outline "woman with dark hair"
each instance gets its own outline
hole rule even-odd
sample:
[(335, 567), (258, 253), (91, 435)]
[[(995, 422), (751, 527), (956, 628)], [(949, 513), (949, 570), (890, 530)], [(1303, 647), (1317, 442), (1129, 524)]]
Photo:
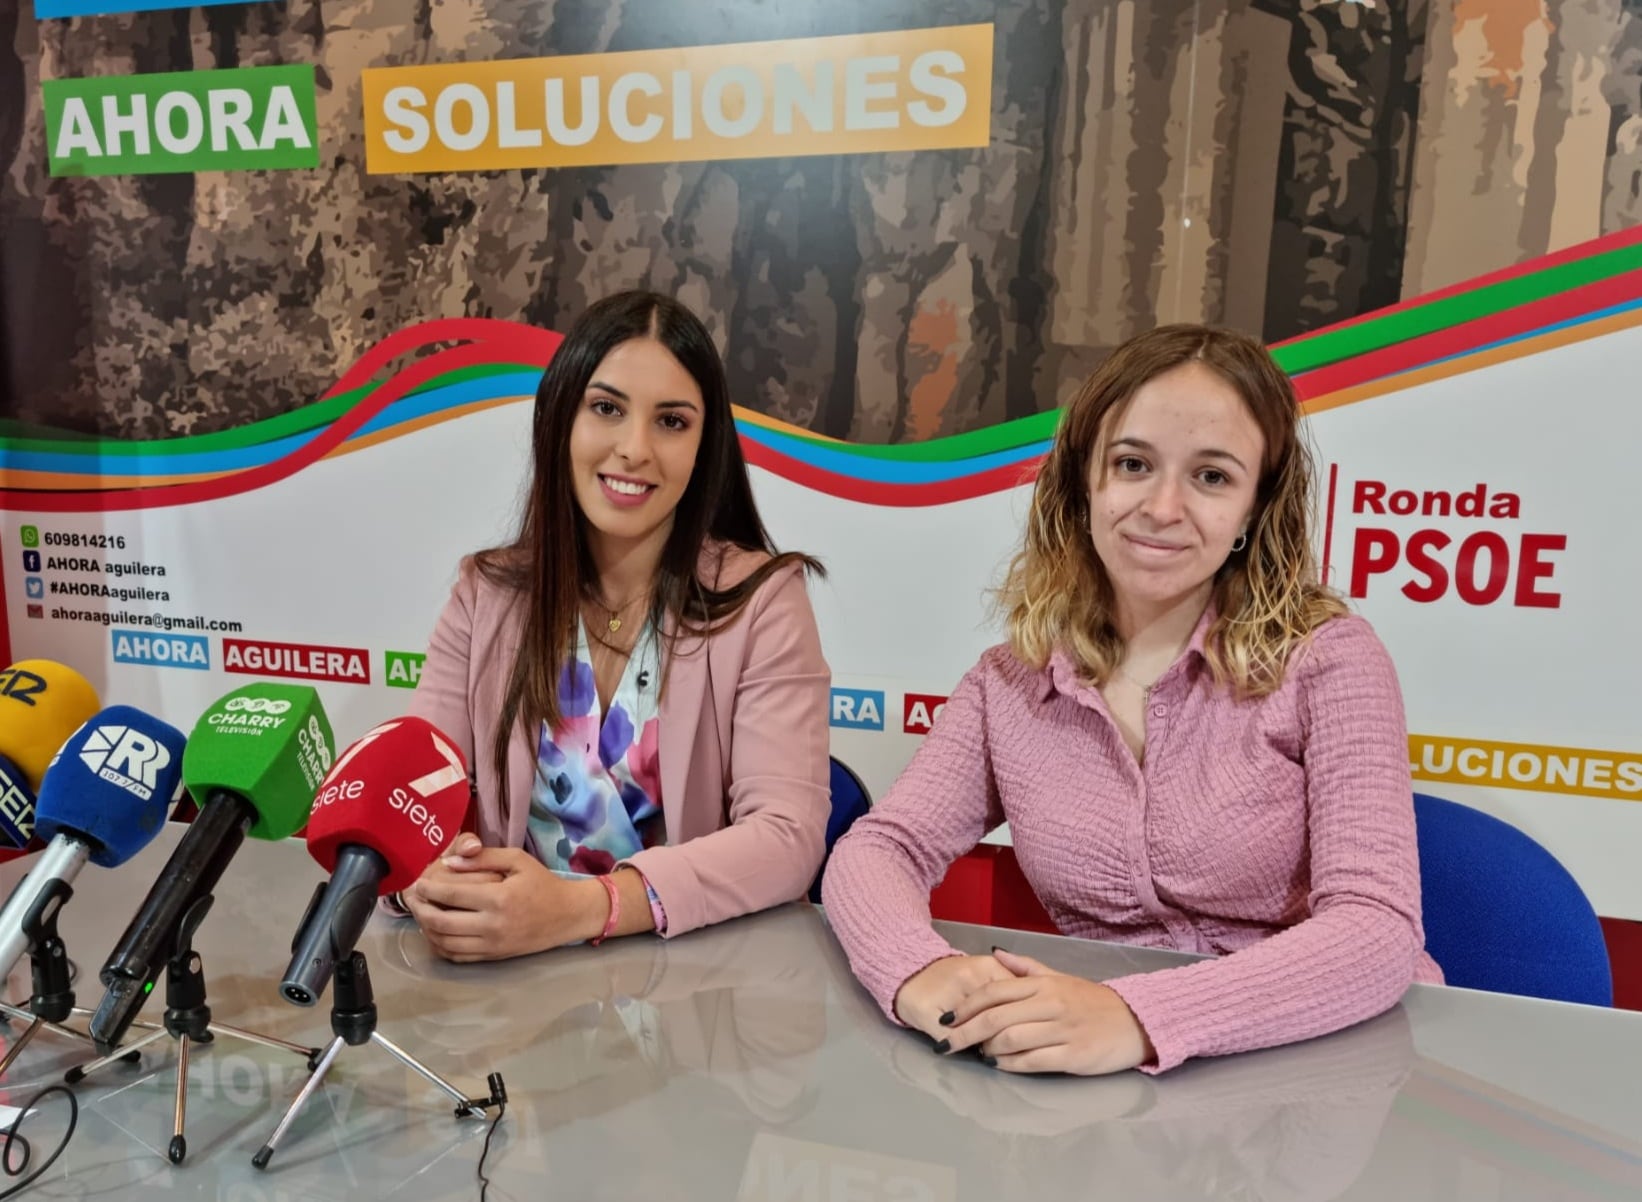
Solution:
[[(1395, 668), (1371, 628), (1319, 579), (1312, 552), (1312, 469), (1291, 384), (1259, 342), (1229, 331), (1173, 324), (1122, 344), (1072, 398), (1035, 485), (1024, 544), (1001, 591), (1010, 641), (987, 652), (954, 691), (922, 748), (886, 796), (835, 847), (822, 890), (830, 921), (860, 978), (890, 1018), (931, 1034), (940, 1053), (974, 1047), (1001, 1069), (1096, 1074), (1138, 1067), (1160, 1072), (1190, 1058), (1282, 1044), (1339, 1029), (1392, 1007), (1414, 979), (1441, 980), (1424, 948), (1406, 728)], [(1064, 934), (1205, 953), (1215, 960), (1098, 983), (1065, 975), (1000, 949), (988, 956), (961, 956), (932, 929), (926, 898), (949, 864), (1005, 820), (1026, 879)]]
[(439, 954), (453, 961), (490, 960), (653, 929), (669, 936), (800, 897), (820, 865), (829, 805), (827, 703), (830, 682), (804, 580), (817, 563), (797, 553), (776, 554), (757, 511), (738, 440), (722, 363), (703, 324), (677, 301), (652, 293), (626, 291), (593, 305), (572, 327), (543, 375), (533, 412), (533, 480), (516, 540), (466, 559), (433, 638), (411, 708), (458, 742), (477, 773), (477, 834), (464, 833), (401, 899)]

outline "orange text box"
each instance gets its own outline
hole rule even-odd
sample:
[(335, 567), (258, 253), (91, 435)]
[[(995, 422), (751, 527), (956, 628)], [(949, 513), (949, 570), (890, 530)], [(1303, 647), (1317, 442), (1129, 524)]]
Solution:
[(1410, 734), (1410, 768), (1414, 780), (1419, 781), (1502, 788), (1637, 801), (1642, 799), (1642, 753), (1575, 748)]
[(821, 155), (985, 146), (990, 132), (993, 26), (983, 24), (855, 35), (491, 62), (369, 69), (363, 71), (367, 171), (382, 174)]

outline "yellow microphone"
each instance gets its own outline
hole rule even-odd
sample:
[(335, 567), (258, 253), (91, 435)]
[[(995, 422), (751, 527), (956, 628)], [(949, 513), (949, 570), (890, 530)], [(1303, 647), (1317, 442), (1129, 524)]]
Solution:
[(21, 771), (31, 790), (37, 793), (48, 765), (69, 737), (102, 708), (97, 691), (85, 677), (65, 665), (46, 659), (19, 661), (0, 671), (0, 755)]

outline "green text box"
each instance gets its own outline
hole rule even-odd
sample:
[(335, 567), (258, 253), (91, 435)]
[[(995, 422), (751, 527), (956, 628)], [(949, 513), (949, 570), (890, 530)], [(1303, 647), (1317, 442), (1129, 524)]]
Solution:
[(389, 687), (408, 688), (415, 688), (419, 681), (426, 655), (419, 653), (391, 651), (385, 651), (384, 681)]
[(54, 177), (316, 167), (319, 161), (313, 65), (295, 65), (43, 81), (50, 172)]

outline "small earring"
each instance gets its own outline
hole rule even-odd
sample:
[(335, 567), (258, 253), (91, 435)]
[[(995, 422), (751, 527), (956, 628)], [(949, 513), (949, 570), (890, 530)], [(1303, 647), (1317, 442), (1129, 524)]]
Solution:
[(1246, 531), (1239, 533), (1231, 545), (1230, 549), (1233, 554), (1241, 551), (1247, 546), (1247, 538)]

